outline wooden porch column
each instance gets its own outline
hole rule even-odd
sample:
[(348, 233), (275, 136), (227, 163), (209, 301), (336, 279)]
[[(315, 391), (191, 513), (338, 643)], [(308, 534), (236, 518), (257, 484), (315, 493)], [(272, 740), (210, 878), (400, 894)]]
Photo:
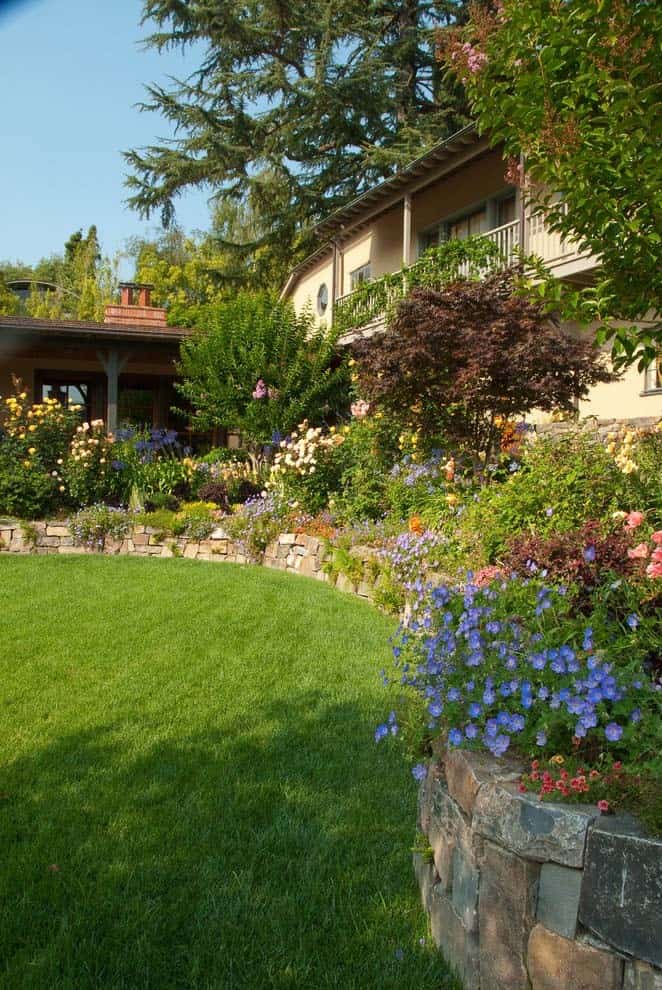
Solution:
[(516, 190), (516, 203), (518, 207), (519, 219), (519, 247), (521, 252), (525, 254), (528, 249), (527, 222), (527, 206), (524, 193), (524, 179), (525, 159), (523, 154), (521, 154), (519, 163), (520, 167), (520, 183)]
[(128, 355), (120, 356), (118, 349), (111, 349), (107, 353), (97, 352), (99, 360), (106, 374), (107, 383), (106, 430), (113, 433), (117, 430), (118, 422), (118, 384), (119, 374), (127, 363)]
[(412, 199), (411, 194), (407, 193), (404, 197), (403, 202), (403, 251), (402, 253), (403, 265), (408, 266), (411, 264), (411, 247), (412, 225)]

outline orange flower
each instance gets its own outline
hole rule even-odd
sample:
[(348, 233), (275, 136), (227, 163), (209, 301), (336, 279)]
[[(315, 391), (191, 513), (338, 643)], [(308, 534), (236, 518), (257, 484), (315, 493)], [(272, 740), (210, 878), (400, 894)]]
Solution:
[(410, 518), (408, 526), (410, 532), (419, 535), (423, 532), (424, 527), (420, 516), (415, 515)]

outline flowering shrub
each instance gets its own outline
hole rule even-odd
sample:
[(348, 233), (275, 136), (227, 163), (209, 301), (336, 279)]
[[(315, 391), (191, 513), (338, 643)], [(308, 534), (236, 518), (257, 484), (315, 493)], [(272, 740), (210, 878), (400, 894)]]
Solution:
[(435, 553), (445, 546), (447, 540), (442, 535), (427, 529), (420, 532), (410, 530), (388, 540), (380, 552), (383, 561), (393, 580), (405, 591), (409, 591), (422, 583), (428, 571), (434, 568), (436, 562)]
[(236, 513), (225, 520), (224, 525), (230, 535), (237, 540), (242, 551), (250, 560), (259, 559), (268, 544), (276, 538), (289, 520), (291, 507), (279, 497), (276, 492), (269, 492), (250, 499)]
[(603, 519), (619, 508), (625, 496), (623, 476), (603, 446), (584, 433), (578, 432), (562, 438), (540, 439), (526, 445), (519, 470), (510, 474), (503, 483), (486, 485), (479, 493), (478, 500), (468, 508), (463, 520), (467, 532), (479, 534), (488, 560), (493, 563), (504, 553), (512, 540), (520, 534), (535, 534), (541, 538), (581, 528), (587, 519)]
[(112, 454), (113, 440), (107, 436), (103, 420), (94, 420), (90, 423), (84, 422), (78, 425), (71, 441), (69, 454), (63, 467), (63, 476), (69, 500), (75, 504), (83, 506), (97, 502), (111, 494), (114, 473), (111, 465), (113, 458)]
[(15, 380), (15, 394), (4, 399), (0, 423), (0, 512), (27, 518), (39, 518), (62, 503), (65, 491), (61, 474), (62, 466), (69, 442), (79, 420), (77, 409), (66, 409), (54, 399), (46, 399), (43, 403), (29, 404), (26, 392), (20, 390), (20, 384)]
[(280, 442), (280, 448), (275, 455), (268, 486), (278, 490), (286, 500), (295, 501), (306, 511), (315, 512), (326, 506), (330, 492), (337, 488), (340, 476), (340, 465), (334, 454), (344, 440), (344, 434), (332, 430), (326, 433), (320, 428), (310, 428), (305, 420), (289, 438)]
[(74, 541), (77, 545), (82, 545), (94, 550), (102, 551), (108, 538), (119, 540), (124, 538), (129, 532), (133, 522), (132, 518), (126, 511), (103, 504), (95, 504), (79, 511), (72, 517), (70, 525)]
[(660, 721), (662, 696), (644, 666), (638, 619), (622, 624), (604, 618), (595, 629), (576, 613), (562, 590), (515, 578), (480, 588), (469, 579), (464, 588), (419, 588), (409, 625), (399, 631), (393, 651), (403, 684), (422, 698), (429, 732), (445, 731), (450, 745), (486, 749), (498, 757), (513, 746), (523, 753), (574, 753), (578, 759), (591, 759), (602, 753), (627, 754), (632, 759), (659, 769)]
[(133, 491), (137, 492), (141, 501), (160, 494), (185, 496), (189, 493), (195, 474), (195, 466), (188, 449), (180, 444), (176, 431), (159, 428), (138, 431), (130, 427), (117, 430), (111, 453), (108, 493), (117, 497), (124, 503), (128, 503)]
[(173, 519), (172, 530), (174, 534), (184, 536), (194, 541), (204, 540), (210, 535), (216, 525), (218, 512), (214, 502), (200, 502), (185, 503)]

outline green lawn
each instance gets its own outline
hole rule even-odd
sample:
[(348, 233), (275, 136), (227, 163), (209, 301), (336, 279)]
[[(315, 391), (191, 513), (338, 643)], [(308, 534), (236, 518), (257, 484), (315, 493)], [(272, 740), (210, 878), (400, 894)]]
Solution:
[(308, 580), (254, 568), (196, 562), (84, 557), (2, 557), (0, 573), (0, 988), (25, 988), (237, 988), (437, 989), (446, 985), (439, 959), (429, 942), (412, 875), (410, 850), (414, 837), (415, 787), (396, 748), (373, 744), (373, 730), (388, 703), (377, 672), (390, 661), (387, 640), (394, 624), (366, 604)]

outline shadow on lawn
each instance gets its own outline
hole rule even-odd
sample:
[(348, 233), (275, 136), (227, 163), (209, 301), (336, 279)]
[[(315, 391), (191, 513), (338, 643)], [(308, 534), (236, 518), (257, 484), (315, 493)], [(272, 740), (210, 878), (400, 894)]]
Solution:
[(374, 748), (364, 712), (349, 704), (329, 704), (320, 693), (307, 693), (256, 708), (245, 717), (221, 715), (207, 731), (187, 735), (161, 720), (151, 724), (112, 724), (64, 737), (11, 766), (0, 778), (0, 834), (5, 854), (0, 893), (0, 985), (10, 987), (199, 988), (357, 988), (436, 988), (446, 985), (437, 954), (418, 942), (425, 930), (413, 883), (409, 849), (413, 836), (414, 797), (398, 755)]

